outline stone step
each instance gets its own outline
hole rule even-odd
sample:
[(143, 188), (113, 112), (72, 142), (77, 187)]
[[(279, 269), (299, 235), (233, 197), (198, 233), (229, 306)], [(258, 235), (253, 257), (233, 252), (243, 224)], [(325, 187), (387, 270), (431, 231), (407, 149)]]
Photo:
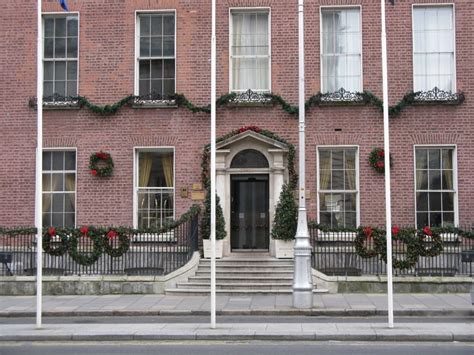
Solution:
[[(275, 277), (273, 276), (269, 276), (261, 277), (263, 276), (255, 277), (236, 277), (233, 275), (228, 276), (224, 276), (218, 275), (220, 276), (216, 276), (216, 281), (219, 283), (239, 283), (243, 282), (260, 283), (260, 284), (267, 283), (288, 283), (293, 281), (293, 276), (279, 276)], [(187, 280), (190, 282), (206, 282), (208, 285), (210, 282), (210, 276), (192, 276)]]
[[(288, 272), (293, 273), (293, 267), (286, 266), (280, 267), (268, 267), (260, 266), (262, 267), (244, 266), (232, 266), (226, 267), (228, 266), (216, 265), (216, 271), (227, 272), (231, 273), (236, 272), (259, 272), (263, 273), (284, 272)], [(210, 266), (205, 266), (199, 265), (198, 271), (204, 272), (210, 272)]]
[[(223, 259), (217, 259), (215, 264), (236, 264), (241, 265), (245, 264), (266, 265), (293, 265), (294, 263), (292, 259), (262, 259), (232, 259), (227, 258)], [(210, 259), (201, 259), (200, 262), (201, 265), (210, 265)]]
[[(292, 288), (289, 289), (280, 289), (264, 290), (260, 289), (250, 290), (238, 290), (222, 289), (216, 290), (216, 294), (220, 295), (239, 296), (269, 295), (292, 295)], [(205, 296), (210, 296), (210, 288), (196, 289), (180, 289), (176, 288), (174, 289), (165, 289), (165, 293), (168, 295), (182, 295)], [(313, 293), (328, 293), (328, 290), (324, 289), (313, 289)]]
[[(275, 271), (266, 273), (264, 272), (258, 271), (244, 272), (246, 271), (240, 272), (235, 272), (216, 270), (216, 277), (228, 276), (232, 276), (240, 278), (254, 277), (258, 277), (275, 276), (288, 276), (293, 277), (293, 271)], [(197, 269), (195, 276), (205, 276), (209, 278), (210, 270), (204, 271)]]
[[(240, 283), (222, 283), (216, 282), (216, 289), (242, 290), (269, 290), (292, 289), (292, 283), (267, 283), (263, 284), (259, 283), (244, 282)], [(179, 289), (205, 289), (210, 288), (210, 283), (196, 282), (185, 282), (181, 283), (177, 283), (176, 287)]]
[[(263, 267), (268, 268), (293, 268), (293, 263), (279, 263), (271, 262), (265, 263), (247, 262), (243, 263), (235, 262), (229, 263), (231, 262), (223, 263), (216, 262), (216, 267), (228, 268), (237, 267), (248, 267), (259, 268)], [(210, 267), (210, 263), (202, 263), (198, 264), (202, 267)]]

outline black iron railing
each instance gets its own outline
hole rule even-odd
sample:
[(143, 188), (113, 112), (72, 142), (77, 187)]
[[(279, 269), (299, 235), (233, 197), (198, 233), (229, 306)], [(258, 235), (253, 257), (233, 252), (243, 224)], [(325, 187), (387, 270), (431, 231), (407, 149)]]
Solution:
[[(335, 231), (321, 230), (310, 224), (310, 239), (312, 247), (312, 267), (328, 275), (349, 276), (374, 275), (386, 275), (386, 263), (379, 254), (363, 257), (357, 250), (355, 243), (357, 232), (349, 231)], [(439, 255), (431, 256), (418, 256), (413, 266), (405, 268), (393, 267), (394, 276), (473, 276), (473, 265), (469, 257), (474, 251), (474, 239), (463, 236), (457, 233), (440, 233), (442, 244), (442, 250)], [(392, 243), (393, 255), (394, 260), (403, 261), (407, 259), (408, 247), (406, 243), (394, 239)], [(365, 251), (372, 252), (377, 248), (375, 238), (365, 238), (363, 245)], [(423, 245), (428, 249), (435, 245), (430, 238), (426, 238)], [(471, 231), (471, 227), (464, 229)]]
[[(94, 240), (86, 235), (77, 237), (73, 252), (70, 251), (72, 236), (66, 232), (62, 233), (66, 235), (63, 242), (58, 229), (57, 235), (50, 237), (49, 245), (52, 252), (43, 252), (43, 274), (63, 276), (72, 275), (166, 275), (186, 264), (192, 257), (194, 252), (198, 250), (199, 214), (195, 213), (188, 213), (187, 217), (159, 230), (149, 230), (143, 231), (131, 229), (121, 229), (122, 241), (117, 237), (103, 239), (115, 250), (119, 249), (125, 239), (128, 249), (119, 255), (111, 255), (102, 248), (98, 257), (94, 259)], [(2, 229), (0, 233), (0, 276), (27, 275), (36, 275), (36, 253), (37, 243), (34, 229), (13, 231)], [(58, 250), (63, 245), (67, 245), (67, 249), (61, 254)]]

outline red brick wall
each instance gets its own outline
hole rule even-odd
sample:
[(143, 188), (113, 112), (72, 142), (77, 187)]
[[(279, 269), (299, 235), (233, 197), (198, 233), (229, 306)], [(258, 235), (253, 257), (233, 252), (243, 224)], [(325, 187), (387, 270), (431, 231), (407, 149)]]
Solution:
[[(176, 146), (176, 214), (180, 214), (192, 204), (192, 200), (179, 198), (180, 189), (200, 180), (200, 158), (203, 145), (209, 142), (209, 114), (194, 114), (185, 109), (133, 109), (126, 107), (113, 116), (101, 117), (87, 110), (57, 111), (44, 111), (44, 147), (77, 147), (77, 224), (132, 224), (132, 200), (133, 146)], [(210, 95), (210, 2), (202, 0), (137, 0), (97, 2), (86, 0), (69, 1), (70, 10), (80, 12), (80, 40), (79, 93), (97, 104), (113, 103), (133, 92), (134, 72), (134, 34), (135, 10), (159, 9), (177, 9), (177, 92), (183, 93), (196, 105), (207, 105)], [(34, 187), (36, 112), (27, 105), (28, 97), (35, 96), (36, 64), (36, 1), (30, 0), (20, 7), (10, 2), (4, 3), (0, 17), (0, 30), (3, 35), (0, 44), (0, 183), (0, 225), (30, 225), (34, 223)], [(391, 146), (394, 163), (392, 174), (393, 223), (398, 224), (414, 224), (413, 144), (457, 144), (459, 219), (462, 224), (474, 222), (474, 180), (470, 177), (474, 167), (474, 107), (470, 97), (474, 91), (474, 70), (471, 65), (474, 54), (474, 32), (471, 27), (474, 16), (474, 2), (459, 0), (455, 2), (457, 89), (466, 92), (466, 102), (460, 106), (419, 106), (407, 108), (401, 115), (391, 118)], [(316, 216), (316, 146), (337, 144), (358, 145), (360, 149), (360, 218), (362, 224), (381, 224), (384, 220), (384, 176), (373, 172), (367, 164), (367, 157), (372, 148), (383, 146), (382, 113), (372, 106), (311, 108), (307, 114), (307, 188), (312, 192), (308, 204), (311, 218)], [(218, 52), (218, 96), (229, 91), (229, 7), (270, 7), (272, 27), (272, 90), (294, 105), (297, 101), (297, 79), (298, 67), (297, 44), (297, 2), (264, 0), (218, 0), (217, 48)], [(320, 91), (319, 5), (362, 5), (363, 45), (363, 87), (381, 97), (380, 9), (378, 0), (306, 0), (305, 5), (306, 71), (306, 97)], [(398, 0), (395, 6), (387, 5), (390, 104), (395, 104), (413, 87), (411, 9), (413, 3), (445, 3), (440, 0), (420, 1)], [(254, 124), (271, 130), (297, 146), (297, 119), (276, 106), (272, 108), (221, 108), (218, 112), (218, 136), (244, 125)], [(110, 151), (116, 166), (112, 178), (100, 179), (91, 177), (87, 170), (89, 155), (100, 149)], [(44, 1), (44, 11), (60, 11), (56, 0)]]

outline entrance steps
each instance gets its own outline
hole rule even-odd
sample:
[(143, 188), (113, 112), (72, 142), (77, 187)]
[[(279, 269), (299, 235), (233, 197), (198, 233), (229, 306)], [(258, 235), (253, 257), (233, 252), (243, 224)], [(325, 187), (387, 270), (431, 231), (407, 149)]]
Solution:
[[(285, 260), (272, 258), (267, 255), (238, 255), (216, 260), (216, 293), (220, 295), (273, 295), (286, 294), (290, 295), (292, 292), (293, 274), (293, 260)], [(186, 282), (178, 282), (175, 288), (171, 289), (166, 289), (165, 293), (171, 295), (201, 295), (205, 296), (210, 294), (210, 259), (201, 259), (197, 270), (194, 276), (189, 277)], [(314, 289), (313, 293), (324, 293), (328, 290)]]

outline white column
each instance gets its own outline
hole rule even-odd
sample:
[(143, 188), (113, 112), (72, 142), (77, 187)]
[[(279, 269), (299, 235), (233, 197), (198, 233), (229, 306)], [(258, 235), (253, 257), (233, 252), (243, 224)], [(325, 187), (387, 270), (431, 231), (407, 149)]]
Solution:
[(42, 169), (43, 161), (42, 157), (43, 145), (43, 67), (42, 59), (43, 53), (42, 26), (42, 1), (38, 0), (37, 7), (37, 96), (37, 137), (36, 160), (35, 203), (35, 225), (37, 229), (36, 241), (37, 253), (37, 259), (36, 268), (37, 272), (36, 279), (36, 324), (37, 328), (42, 328), (42, 240)]
[(385, 189), (386, 211), (386, 238), (387, 260), (387, 282), (388, 304), (388, 328), (394, 328), (393, 311), (393, 291), (392, 268), (392, 233), (391, 229), (392, 225), (391, 216), (391, 195), (390, 172), (390, 148), (389, 135), (388, 86), (387, 42), (385, 14), (385, 0), (381, 0), (382, 33), (382, 59), (383, 81), (383, 113), (384, 121), (384, 148), (385, 156), (384, 160), (385, 170)]
[(293, 292), (293, 306), (296, 308), (312, 308), (313, 302), (313, 290), (311, 270), (311, 245), (310, 247), (305, 198), (305, 91), (304, 48), (304, 0), (298, 0), (298, 25), (299, 51), (298, 55), (299, 59), (299, 155), (299, 202), (298, 221), (294, 251), (294, 269)]

